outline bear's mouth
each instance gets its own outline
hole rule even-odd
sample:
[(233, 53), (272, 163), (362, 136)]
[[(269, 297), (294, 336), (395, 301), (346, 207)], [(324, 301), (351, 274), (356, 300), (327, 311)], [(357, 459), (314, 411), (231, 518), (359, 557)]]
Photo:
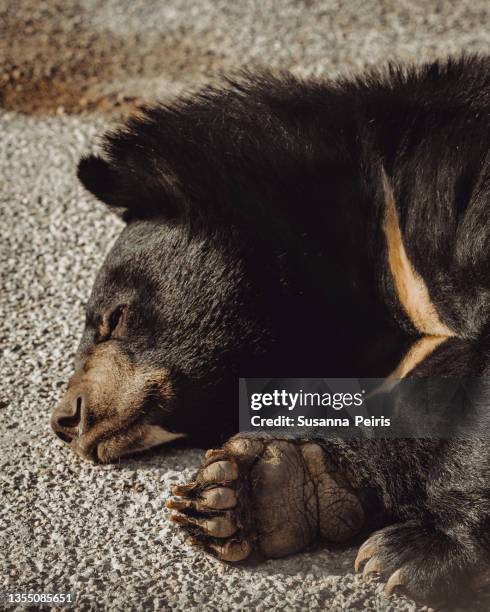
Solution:
[(109, 463), (126, 456), (141, 453), (152, 448), (166, 444), (185, 437), (184, 433), (170, 431), (158, 425), (150, 424), (144, 424), (135, 426), (127, 430), (95, 440), (90, 436), (82, 436), (69, 441), (70, 447), (76, 455), (85, 460), (94, 463)]

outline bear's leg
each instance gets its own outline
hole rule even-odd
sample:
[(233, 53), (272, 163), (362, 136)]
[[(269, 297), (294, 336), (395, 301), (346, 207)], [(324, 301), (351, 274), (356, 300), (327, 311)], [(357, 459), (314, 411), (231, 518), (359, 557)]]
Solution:
[(384, 592), (389, 595), (398, 588), (416, 600), (433, 603), (483, 586), (490, 575), (488, 563), (481, 548), (481, 535), (473, 534), (465, 528), (463, 517), (460, 528), (453, 533), (447, 533), (432, 525), (414, 521), (393, 524), (377, 531), (369, 537), (359, 550), (355, 563), (356, 572), (363, 568), (363, 576), (367, 577), (374, 573), (381, 574), (386, 581)]
[(347, 541), (358, 533), (364, 522), (364, 513), (360, 502), (344, 476), (334, 469), (321, 446), (315, 442), (297, 439), (281, 439), (261, 434), (257, 436), (236, 435), (219, 450), (208, 451), (206, 458), (194, 481), (186, 485), (174, 487), (172, 493), (180, 498), (168, 501), (167, 506), (179, 512), (171, 518), (186, 528), (195, 542), (225, 561), (240, 561), (255, 550), (269, 557), (280, 557), (303, 550), (320, 539), (338, 543)]

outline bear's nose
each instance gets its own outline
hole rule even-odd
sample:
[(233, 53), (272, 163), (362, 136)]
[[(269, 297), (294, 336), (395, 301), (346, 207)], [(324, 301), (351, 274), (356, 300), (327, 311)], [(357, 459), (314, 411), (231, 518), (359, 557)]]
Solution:
[(83, 396), (81, 395), (73, 399), (62, 401), (53, 412), (51, 420), (51, 426), (53, 430), (59, 438), (68, 443), (83, 433), (81, 425), (84, 421), (85, 402)]

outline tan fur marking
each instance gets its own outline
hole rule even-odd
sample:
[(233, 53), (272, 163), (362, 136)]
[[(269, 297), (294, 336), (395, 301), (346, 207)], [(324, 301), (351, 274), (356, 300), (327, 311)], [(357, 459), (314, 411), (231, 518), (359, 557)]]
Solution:
[(396, 385), (399, 380), (404, 378), (430, 355), (440, 345), (447, 340), (447, 337), (441, 336), (424, 336), (413, 344), (394, 371), (385, 379), (382, 385), (369, 394), (371, 397), (380, 393), (390, 392)]
[(403, 242), (393, 190), (388, 177), (383, 169), (383, 184), (385, 199), (385, 215), (383, 227), (387, 243), (389, 264), (398, 297), (409, 318), (420, 333), (435, 336), (442, 336), (446, 337), (456, 335), (440, 319), (436, 309), (431, 300), (428, 289), (423, 279), (413, 267), (407, 255)]
[(141, 444), (144, 449), (150, 448), (155, 446), (175, 440), (186, 436), (184, 435), (186, 434), (180, 433), (171, 432), (159, 426), (155, 425), (150, 425), (147, 429)]
[(123, 451), (122, 455), (131, 454), (131, 453), (144, 451), (159, 445), (167, 443), (177, 439), (183, 438), (187, 434), (170, 432), (157, 425), (147, 425), (145, 428), (141, 439), (138, 439), (134, 447), (130, 447)]
[(424, 336), (415, 343), (411, 347), (400, 363), (391, 375), (393, 377), (400, 378), (404, 378), (430, 355), (438, 346), (448, 339), (442, 336)]

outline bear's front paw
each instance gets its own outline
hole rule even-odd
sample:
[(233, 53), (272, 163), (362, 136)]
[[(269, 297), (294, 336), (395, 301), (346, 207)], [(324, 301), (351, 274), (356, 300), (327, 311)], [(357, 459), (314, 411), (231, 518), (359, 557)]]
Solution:
[(472, 580), (478, 573), (476, 566), (477, 560), (471, 554), (466, 546), (434, 527), (410, 521), (389, 526), (374, 533), (360, 548), (355, 563), (355, 570), (360, 571), (363, 567), (363, 578), (369, 578), (374, 574), (381, 574), (386, 581), (384, 592), (390, 596), (396, 589), (421, 602), (434, 603), (446, 600), (469, 586)]
[(171, 514), (171, 520), (179, 524), (191, 534), (190, 543), (201, 546), (225, 561), (239, 562), (251, 554), (254, 536), (245, 517), (248, 496), (245, 487), (248, 481), (239, 473), (244, 469), (232, 454), (223, 450), (211, 450), (206, 453), (205, 460), (192, 483), (182, 485), (177, 485), (172, 488), (172, 494), (180, 498), (168, 500), (166, 506), (179, 512)]
[(179, 511), (171, 517), (191, 534), (191, 541), (227, 561), (240, 561), (256, 550), (268, 557), (281, 557), (307, 548), (319, 537), (335, 542), (346, 541), (356, 534), (363, 524), (364, 516), (361, 505), (344, 478), (329, 466), (323, 450), (317, 443), (303, 441), (242, 436), (237, 435), (220, 450), (208, 451), (203, 465), (191, 483), (174, 487), (172, 491), (179, 499), (167, 501), (167, 507)]

